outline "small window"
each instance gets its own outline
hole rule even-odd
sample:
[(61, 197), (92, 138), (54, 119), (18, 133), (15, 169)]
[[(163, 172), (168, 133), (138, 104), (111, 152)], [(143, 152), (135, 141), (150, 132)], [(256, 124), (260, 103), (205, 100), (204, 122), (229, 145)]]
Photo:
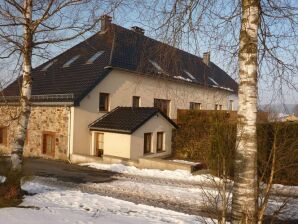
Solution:
[(164, 132), (157, 132), (157, 152), (161, 152), (164, 151)]
[(45, 154), (54, 156), (55, 152), (55, 133), (53, 132), (45, 132), (43, 133), (42, 142), (43, 140), (42, 149), (42, 153)]
[(133, 96), (133, 100), (132, 105), (134, 107), (140, 107), (140, 97), (138, 96)]
[(191, 102), (190, 103), (190, 109), (193, 110), (201, 110), (201, 103)]
[(91, 64), (92, 63), (104, 53), (104, 51), (99, 51), (96, 53), (89, 59), (88, 60), (86, 63), (87, 64)]
[(196, 78), (189, 72), (185, 70), (184, 69), (184, 73), (186, 73), (191, 79), (196, 80)]
[(68, 67), (81, 56), (79, 55), (77, 55), (75, 56), (68, 61), (62, 66), (64, 67)]
[(159, 109), (165, 114), (168, 116), (169, 116), (169, 112), (170, 100), (158, 99), (154, 99), (154, 107)]
[(96, 133), (96, 156), (102, 157), (101, 156), (103, 155), (104, 147), (104, 133)]
[(45, 65), (41, 70), (41, 71), (45, 71), (54, 64), (57, 60), (57, 59), (54, 60)]
[(213, 109), (218, 110), (218, 104), (215, 104), (215, 108)]
[(144, 154), (148, 154), (151, 153), (152, 149), (151, 151), (152, 146), (151, 148), (152, 144), (152, 133), (144, 133)]
[(234, 104), (233, 106), (234, 102), (235, 101), (231, 100), (229, 102), (229, 110), (233, 110), (234, 108)]
[(219, 110), (222, 110), (222, 105), (220, 103), (219, 108)]
[(109, 109), (109, 94), (107, 93), (100, 93), (99, 96), (99, 111), (108, 111)]
[(7, 127), (0, 127), (0, 144), (7, 145)]
[(163, 69), (159, 66), (159, 64), (152, 60), (149, 60), (150, 63), (154, 66), (158, 73), (159, 74), (164, 73)]
[(209, 77), (207, 78), (216, 85), (218, 86), (219, 85), (213, 78)]

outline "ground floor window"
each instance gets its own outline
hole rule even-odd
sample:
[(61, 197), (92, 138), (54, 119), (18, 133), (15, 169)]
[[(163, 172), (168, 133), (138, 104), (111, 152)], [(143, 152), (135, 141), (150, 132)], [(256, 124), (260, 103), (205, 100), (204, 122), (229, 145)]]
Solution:
[(164, 151), (164, 132), (157, 132), (157, 152), (161, 152)]
[(144, 154), (152, 153), (151, 152), (152, 146), (151, 141), (152, 143), (152, 133), (144, 133)]
[(53, 132), (43, 132), (42, 141), (43, 141), (42, 148), (42, 153), (45, 154), (54, 156), (55, 152), (55, 133)]
[(104, 147), (104, 134), (102, 133), (96, 133), (96, 156), (102, 157), (101, 156), (103, 155)]
[(6, 145), (7, 143), (7, 127), (0, 127), (0, 144), (2, 144)]

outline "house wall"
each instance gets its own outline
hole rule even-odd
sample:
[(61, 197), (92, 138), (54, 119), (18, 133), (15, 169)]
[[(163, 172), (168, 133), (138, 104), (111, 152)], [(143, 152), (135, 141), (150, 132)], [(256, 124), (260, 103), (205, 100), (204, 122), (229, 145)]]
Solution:
[(109, 75), (103, 80), (81, 101), (80, 106), (74, 108), (73, 117), (74, 115), (73, 124), (73, 153), (90, 155), (91, 146), (90, 142), (91, 134), (88, 129), (89, 124), (106, 113), (98, 112), (99, 97), (99, 93), (102, 92), (110, 93), (110, 102), (109, 109), (111, 110), (118, 106), (132, 106), (132, 96), (140, 96), (141, 106), (146, 107), (152, 107), (154, 103), (154, 98), (157, 98), (171, 100), (170, 107), (170, 117), (175, 120), (177, 116), (177, 109), (189, 109), (189, 104), (191, 101), (202, 103), (202, 109), (214, 109), (214, 105), (217, 103), (223, 105), (223, 109), (227, 109), (231, 93), (227, 91), (213, 88), (202, 87), (197, 85), (155, 78), (142, 75), (138, 75), (120, 70), (113, 69)]
[[(107, 132), (98, 132), (104, 134), (104, 141), (103, 139), (104, 145), (104, 155), (113, 156), (115, 156), (129, 159), (131, 154), (130, 152), (131, 144), (131, 135), (127, 134), (123, 134)], [(92, 131), (92, 142), (93, 142), (92, 146), (93, 150), (92, 150), (91, 154), (94, 155), (95, 147), (94, 148), (95, 139), (96, 131)]]
[[(31, 112), (28, 125), (27, 136), (24, 148), (24, 156), (35, 156), (48, 157), (53, 158), (52, 156), (44, 155), (42, 152), (42, 135), (44, 131), (51, 132), (55, 133), (55, 154), (54, 158), (59, 159), (67, 159), (68, 153), (68, 136), (69, 132), (68, 128), (69, 124), (69, 108), (62, 106), (32, 106)], [(16, 120), (13, 120), (12, 117), (16, 117), (18, 113), (18, 108), (14, 106), (0, 106), (0, 126), (7, 126), (8, 128), (7, 145), (0, 145), (0, 152), (9, 154), (11, 151), (12, 144), (14, 132), (16, 125)]]
[[(168, 155), (170, 155), (172, 151), (171, 152), (172, 135), (172, 131), (174, 127), (161, 115), (157, 114), (148, 121), (133, 133), (131, 137), (131, 159), (137, 159), (144, 156), (147, 157), (160, 157)], [(144, 133), (149, 133), (147, 132), (152, 133), (152, 140), (151, 144), (152, 148), (151, 154), (144, 155)], [(157, 153), (157, 132), (164, 132), (164, 151), (162, 152)]]

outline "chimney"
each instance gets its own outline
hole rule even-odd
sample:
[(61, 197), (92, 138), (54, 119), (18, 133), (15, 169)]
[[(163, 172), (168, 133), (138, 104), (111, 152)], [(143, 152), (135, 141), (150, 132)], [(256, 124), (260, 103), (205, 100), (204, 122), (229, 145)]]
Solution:
[(210, 64), (210, 52), (207, 52), (203, 53), (203, 61), (208, 67)]
[(141, 28), (137, 26), (133, 26), (132, 28), (131, 26), (131, 30), (142, 35), (144, 35), (145, 32), (144, 29)]
[(112, 17), (108, 15), (104, 14), (106, 15), (102, 15), (100, 18), (101, 22), (101, 31), (103, 31), (107, 30), (110, 26), (112, 22)]

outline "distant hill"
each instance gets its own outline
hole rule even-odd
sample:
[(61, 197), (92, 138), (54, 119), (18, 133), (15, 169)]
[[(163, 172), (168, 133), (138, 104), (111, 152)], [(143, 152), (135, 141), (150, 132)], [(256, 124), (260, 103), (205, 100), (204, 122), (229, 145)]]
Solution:
[(264, 111), (277, 113), (288, 114), (294, 114), (298, 116), (298, 104), (266, 104), (264, 105), (260, 105), (259, 108)]

